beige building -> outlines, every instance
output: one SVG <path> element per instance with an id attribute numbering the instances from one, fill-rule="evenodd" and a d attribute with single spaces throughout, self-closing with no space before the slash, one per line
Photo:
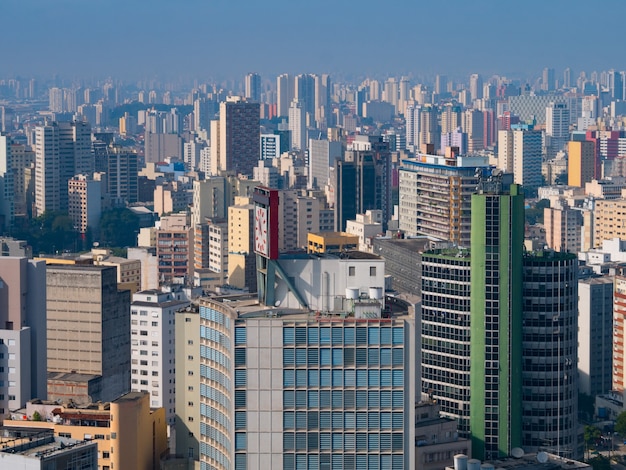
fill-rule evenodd
<path id="1" fill-rule="evenodd" d="M 68 180 L 68 211 L 74 225 L 75 229 L 82 233 L 86 233 L 88 227 L 94 230 L 98 230 L 102 207 L 102 199 L 101 182 L 84 175 L 77 175 Z"/>
<path id="2" fill-rule="evenodd" d="M 544 208 L 544 224 L 546 236 L 546 243 L 548 247 L 556 251 L 569 251 L 577 254 L 581 249 L 581 230 L 583 219 L 581 210 L 573 209 L 565 204 L 559 207 L 552 207 Z"/>
<path id="3" fill-rule="evenodd" d="M 176 434 L 175 452 L 178 457 L 185 457 L 197 461 L 199 457 L 200 424 L 201 422 L 199 396 L 200 398 L 200 357 L 198 353 L 201 344 L 200 333 L 200 317 L 197 305 L 192 305 L 177 312 L 175 322 L 176 363 L 182 366 L 176 368 L 176 420 L 175 424 Z"/>
<path id="4" fill-rule="evenodd" d="M 242 288 L 247 287 L 252 291 L 256 291 L 256 261 L 253 249 L 253 222 L 254 204 L 252 204 L 250 198 L 240 197 L 235 197 L 235 205 L 229 207 L 228 214 L 228 250 L 229 254 L 228 261 L 228 283 L 235 287 Z"/>
<path id="5" fill-rule="evenodd" d="M 626 188 L 626 182 L 625 184 L 622 178 L 612 180 L 593 180 L 590 182 L 585 183 L 585 194 L 588 196 L 594 196 L 595 198 L 610 199 L 616 199 L 622 197 L 622 190 Z"/>
<path id="6" fill-rule="evenodd" d="M 117 277 L 115 268 L 102 266 L 60 265 L 48 265 L 46 277 L 47 321 L 47 353 L 49 374 L 57 372 L 69 372 L 102 376 L 102 384 L 100 392 L 93 400 L 109 401 L 116 398 L 130 390 L 130 291 L 117 291 Z M 48 389 L 48 398 L 52 400 L 57 399 L 52 395 Z"/>
<path id="7" fill-rule="evenodd" d="M 618 199 L 602 200 L 600 199 L 595 201 L 595 210 L 593 214 L 593 242 L 592 247 L 601 247 L 604 240 L 610 240 L 615 238 L 626 239 L 626 199 Z"/>
<path id="8" fill-rule="evenodd" d="M 121 257 L 112 256 L 110 250 L 106 249 L 93 249 L 92 252 L 94 266 L 112 266 L 116 268 L 117 272 L 118 289 L 123 290 L 130 290 L 132 295 L 141 289 L 141 261 L 136 259 L 128 259 Z"/>
<path id="9" fill-rule="evenodd" d="M 150 409 L 148 392 L 132 392 L 124 395 L 109 403 L 92 404 L 81 407 L 60 405 L 56 403 L 37 401 L 28 403 L 26 412 L 20 416 L 15 413 L 15 420 L 5 421 L 3 426 L 9 430 L 17 428 L 40 429 L 52 429 L 56 436 L 97 441 L 98 448 L 98 468 L 102 470 L 151 470 L 159 467 L 160 460 L 167 455 L 168 448 L 165 412 L 164 408 Z M 39 420 L 33 420 L 36 412 L 38 416 Z"/>
<path id="10" fill-rule="evenodd" d="M 194 232 L 189 223 L 189 216 L 185 213 L 180 213 L 162 217 L 157 228 L 156 236 L 157 240 L 156 245 L 157 249 L 158 267 L 159 279 L 161 283 L 166 283 L 193 278 L 193 246 Z"/>
<path id="11" fill-rule="evenodd" d="M 325 232 L 321 233 L 309 233 L 307 240 L 307 253 L 317 253 L 321 254 L 328 253 L 334 253 L 344 251 L 352 250 L 356 249 L 359 243 L 359 239 L 358 235 L 351 234 L 343 232 Z"/>

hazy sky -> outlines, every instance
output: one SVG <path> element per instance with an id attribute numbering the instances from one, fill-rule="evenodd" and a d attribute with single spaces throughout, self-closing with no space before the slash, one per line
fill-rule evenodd
<path id="1" fill-rule="evenodd" d="M 454 77 L 475 72 L 525 77 L 538 75 L 545 66 L 554 67 L 559 78 L 564 67 L 570 66 L 576 75 L 582 70 L 626 69 L 624 30 L 626 0 L 526 0 L 515 2 L 507 0 L 360 0 L 0 0 L 0 78 L 16 76 L 50 76 L 55 73 L 66 78 L 82 77 L 159 78 L 191 77 L 220 79 L 237 78 L 250 71 L 256 71 L 266 77 L 284 72 L 330 73 L 346 77 L 402 75 L 429 76 L 441 73 Z"/>

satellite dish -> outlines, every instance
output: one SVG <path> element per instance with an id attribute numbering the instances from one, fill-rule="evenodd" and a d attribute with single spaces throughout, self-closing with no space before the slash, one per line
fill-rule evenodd
<path id="1" fill-rule="evenodd" d="M 511 455 L 515 458 L 520 458 L 524 456 L 524 451 L 522 448 L 518 447 L 511 449 Z"/>
<path id="2" fill-rule="evenodd" d="M 274 305 L 275 307 L 279 307 L 281 303 L 281 301 L 279 300 L 277 300 Z"/>
<path id="3" fill-rule="evenodd" d="M 540 463 L 544 463 L 548 462 L 548 458 L 549 460 L 548 454 L 544 451 L 542 451 L 538 453 L 536 457 L 538 462 Z"/>

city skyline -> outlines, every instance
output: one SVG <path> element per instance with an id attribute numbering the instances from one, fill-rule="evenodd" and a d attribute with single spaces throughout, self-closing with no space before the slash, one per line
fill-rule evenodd
<path id="1" fill-rule="evenodd" d="M 598 24 L 602 24 L 602 43 L 585 39 L 585 35 L 574 35 L 578 25 L 588 24 L 591 12 L 582 1 L 569 2 L 566 8 L 556 2 L 528 1 L 518 8 L 505 10 L 492 0 L 432 2 L 425 4 L 401 1 L 387 7 L 386 21 L 380 21 L 380 4 L 371 0 L 343 3 L 319 2 L 303 4 L 280 0 L 242 5 L 224 1 L 206 2 L 191 0 L 182 8 L 172 8 L 172 3 L 159 0 L 151 2 L 149 9 L 139 2 L 110 1 L 106 5 L 68 0 L 54 2 L 6 0 L 0 8 L 3 17 L 11 18 L 0 33 L 0 39 L 6 46 L 3 63 L 6 73 L 18 75 L 118 77 L 125 79 L 156 77 L 166 79 L 195 77 L 220 80 L 242 76 L 253 69 L 263 76 L 307 70 L 330 73 L 345 79 L 364 76 L 383 77 L 396 74 L 418 77 L 443 73 L 462 76 L 476 72 L 486 75 L 497 73 L 525 78 L 536 75 L 546 66 L 559 70 L 569 66 L 590 70 L 625 68 L 619 61 L 619 20 L 626 11 L 626 5 L 616 0 L 606 0 L 598 11 Z"/>

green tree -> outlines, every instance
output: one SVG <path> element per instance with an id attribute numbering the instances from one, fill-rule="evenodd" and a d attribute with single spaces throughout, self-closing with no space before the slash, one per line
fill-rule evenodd
<path id="1" fill-rule="evenodd" d="M 40 413 L 38 411 L 34 411 L 33 415 L 32 416 L 32 420 L 35 421 L 42 421 L 42 417 Z"/>
<path id="2" fill-rule="evenodd" d="M 100 245 L 110 247 L 123 247 L 136 246 L 136 239 L 139 228 L 139 218 L 133 212 L 128 209 L 122 208 L 118 208 L 103 212 L 100 221 Z"/>
<path id="3" fill-rule="evenodd" d="M 592 459 L 588 460 L 588 462 L 592 467 L 595 470 L 611 470 L 612 466 L 611 468 L 610 460 L 606 457 L 602 455 L 598 455 Z"/>
<path id="4" fill-rule="evenodd" d="M 596 441 L 601 437 L 601 430 L 594 426 L 588 425 L 584 429 L 584 439 L 585 445 L 587 452 L 587 459 L 589 459 L 589 452 L 592 447 L 595 446 Z"/>
<path id="5" fill-rule="evenodd" d="M 525 212 L 526 223 L 533 225 L 537 223 L 543 223 L 543 218 L 544 208 L 549 207 L 550 203 L 547 199 L 542 199 L 535 204 L 534 207 L 527 208 Z"/>
<path id="6" fill-rule="evenodd" d="M 622 437 L 626 437 L 626 411 L 625 411 L 621 413 L 620 413 L 617 418 L 615 423 L 614 430 L 616 432 Z"/>

